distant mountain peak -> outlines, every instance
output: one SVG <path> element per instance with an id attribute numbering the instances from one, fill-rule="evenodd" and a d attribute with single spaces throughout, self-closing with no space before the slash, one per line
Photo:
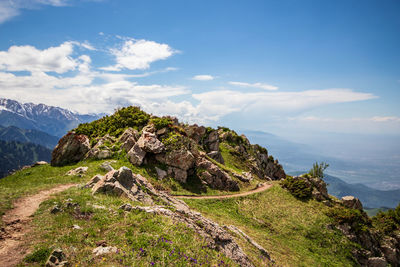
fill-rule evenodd
<path id="1" fill-rule="evenodd" d="M 62 136 L 69 130 L 77 126 L 78 124 L 91 121 L 99 118 L 101 115 L 86 114 L 88 115 L 79 114 L 63 108 L 43 104 L 25 103 L 21 103 L 15 100 L 4 98 L 0 98 L 0 125 L 6 126 L 14 126 L 25 129 L 33 129 L 40 130 L 52 135 L 58 136 Z"/>

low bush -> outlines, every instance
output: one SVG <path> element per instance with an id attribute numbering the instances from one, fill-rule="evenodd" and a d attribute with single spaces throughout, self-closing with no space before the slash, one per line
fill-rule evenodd
<path id="1" fill-rule="evenodd" d="M 301 179 L 297 179 L 292 177 L 287 177 L 287 178 L 281 181 L 281 186 L 284 188 L 288 189 L 291 193 L 291 194 L 297 198 L 304 200 L 309 199 L 312 195 L 312 186 L 305 181 Z"/>

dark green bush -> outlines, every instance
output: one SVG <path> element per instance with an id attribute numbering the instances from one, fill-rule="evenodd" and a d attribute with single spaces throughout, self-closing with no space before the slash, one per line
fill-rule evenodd
<path id="1" fill-rule="evenodd" d="M 112 136 L 119 136 L 126 128 L 131 127 L 139 130 L 145 126 L 149 121 L 150 115 L 141 110 L 139 107 L 133 106 L 118 109 L 114 114 L 110 116 L 106 116 L 98 120 L 88 123 L 84 123 L 79 125 L 74 131 L 79 134 L 85 134 L 91 139 L 109 134 Z"/>
<path id="2" fill-rule="evenodd" d="M 150 119 L 150 122 L 154 124 L 155 128 L 158 130 L 166 127 L 170 127 L 173 123 L 173 122 L 170 118 L 166 117 L 154 117 Z"/>
<path id="3" fill-rule="evenodd" d="M 284 188 L 288 189 L 291 193 L 291 194 L 297 198 L 304 200 L 309 199 L 312 195 L 312 186 L 305 181 L 301 179 L 296 179 L 292 177 L 287 177 L 287 178 L 281 181 L 281 186 Z"/>
<path id="4" fill-rule="evenodd" d="M 356 232 L 365 231 L 370 227 L 371 227 L 371 221 L 365 213 L 359 210 L 355 209 L 351 209 L 343 207 L 334 207 L 329 210 L 327 214 L 330 217 L 334 219 L 337 224 L 344 224 L 346 223 L 350 225 Z"/>
<path id="5" fill-rule="evenodd" d="M 45 263 L 48 257 L 50 256 L 51 250 L 50 248 L 39 248 L 32 253 L 28 255 L 24 258 L 24 261 L 30 263 Z"/>
<path id="6" fill-rule="evenodd" d="M 385 212 L 380 211 L 377 215 L 372 218 L 373 224 L 377 230 L 378 230 L 385 234 L 389 235 L 395 231 L 400 229 L 400 203 L 396 208 L 395 210 L 389 210 Z"/>

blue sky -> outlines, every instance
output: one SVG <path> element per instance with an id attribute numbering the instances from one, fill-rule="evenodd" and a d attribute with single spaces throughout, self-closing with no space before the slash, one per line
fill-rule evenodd
<path id="1" fill-rule="evenodd" d="M 148 1 L 118 0 L 91 1 L 45 0 L 0 0 L 0 96 L 27 102 L 42 103 L 59 106 L 81 112 L 112 112 L 116 107 L 133 104 L 142 106 L 145 110 L 159 115 L 168 114 L 176 115 L 185 121 L 213 125 L 223 125 L 238 129 L 257 129 L 293 138 L 297 136 L 328 132 L 359 134 L 400 134 L 400 1 L 377 1 L 356 0 L 333 1 Z"/>

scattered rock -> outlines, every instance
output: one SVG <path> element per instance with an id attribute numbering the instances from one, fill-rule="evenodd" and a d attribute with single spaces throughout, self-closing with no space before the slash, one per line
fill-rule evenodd
<path id="1" fill-rule="evenodd" d="M 45 165 L 50 164 L 48 162 L 44 161 L 39 161 L 35 163 L 30 167 L 40 166 L 41 165 Z"/>
<path id="2" fill-rule="evenodd" d="M 99 246 L 93 250 L 92 253 L 96 255 L 94 256 L 99 256 L 112 253 L 117 253 L 118 249 L 115 247 L 109 247 Z"/>
<path id="3" fill-rule="evenodd" d="M 161 169 L 157 167 L 155 167 L 155 171 L 156 169 L 158 179 L 161 180 L 165 178 L 166 176 L 167 178 L 167 171 Z"/>
<path id="4" fill-rule="evenodd" d="M 60 206 L 56 205 L 55 206 L 51 208 L 50 212 L 51 214 L 55 214 L 61 212 L 62 212 L 62 210 Z"/>
<path id="5" fill-rule="evenodd" d="M 84 187 L 85 188 L 91 188 L 99 181 L 103 179 L 103 176 L 98 174 L 93 177 L 92 178 Z"/>
<path id="6" fill-rule="evenodd" d="M 168 132 L 168 128 L 164 127 L 164 128 L 157 130 L 156 135 L 157 133 L 157 136 L 163 135 L 167 133 Z"/>
<path id="7" fill-rule="evenodd" d="M 123 143 L 127 141 L 129 138 L 133 138 L 136 142 L 140 136 L 138 131 L 135 129 L 131 128 L 127 128 L 124 132 L 119 138 L 119 142 Z"/>
<path id="8" fill-rule="evenodd" d="M 101 169 L 108 172 L 112 170 L 114 170 L 114 168 L 112 167 L 110 162 L 108 161 L 104 162 L 98 167 Z"/>
<path id="9" fill-rule="evenodd" d="M 134 208 L 128 203 L 122 205 L 118 208 L 123 210 L 126 211 L 130 211 Z"/>
<path id="10" fill-rule="evenodd" d="M 245 172 L 241 174 L 235 173 L 237 172 L 232 172 L 232 175 L 236 178 L 243 182 L 249 182 L 254 179 L 253 178 L 253 177 L 250 172 Z"/>
<path id="11" fill-rule="evenodd" d="M 143 132 L 141 136 L 137 142 L 138 146 L 144 151 L 146 152 L 150 152 L 156 154 L 163 152 L 164 148 L 164 144 L 160 141 L 158 140 L 156 135 L 153 133 L 143 130 Z"/>
<path id="12" fill-rule="evenodd" d="M 341 198 L 342 202 L 345 207 L 354 209 L 363 210 L 362 204 L 360 200 L 359 199 L 354 197 L 355 196 L 345 196 Z"/>
<path id="13" fill-rule="evenodd" d="M 70 132 L 59 140 L 58 144 L 55 148 L 52 153 L 52 157 L 51 164 L 53 166 L 62 166 L 71 163 L 75 163 L 80 161 L 84 158 L 86 154 L 90 149 L 90 144 L 89 139 L 87 136 L 80 134 L 75 134 L 74 132 Z"/>
<path id="14" fill-rule="evenodd" d="M 81 230 L 82 228 L 78 225 L 73 225 L 73 229 L 76 230 Z"/>
<path id="15" fill-rule="evenodd" d="M 95 243 L 97 247 L 101 247 L 99 246 L 103 247 L 107 247 L 107 242 L 105 240 L 102 240 L 98 241 Z"/>
<path id="16" fill-rule="evenodd" d="M 47 261 L 45 266 L 48 267 L 53 267 L 57 266 L 60 267 L 65 266 L 69 266 L 68 260 L 67 262 L 66 260 L 66 256 L 61 249 L 56 249 L 54 250 L 53 250 Z"/>
<path id="17" fill-rule="evenodd" d="M 79 176 L 81 177 L 87 172 L 88 168 L 89 167 L 79 167 L 75 169 L 73 169 L 71 170 L 66 173 L 66 175 L 71 176 Z"/>

